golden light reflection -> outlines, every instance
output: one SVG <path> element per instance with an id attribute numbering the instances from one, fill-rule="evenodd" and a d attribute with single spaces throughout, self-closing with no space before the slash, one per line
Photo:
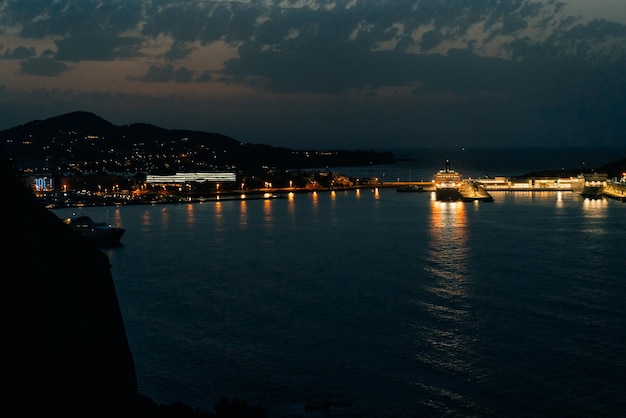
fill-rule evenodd
<path id="1" fill-rule="evenodd" d="M 583 224 L 581 225 L 585 233 L 596 234 L 605 234 L 605 219 L 607 216 L 607 210 L 609 203 L 607 199 L 591 199 L 587 198 L 582 201 L 583 217 Z"/>
<path id="2" fill-rule="evenodd" d="M 114 212 L 113 217 L 113 225 L 117 227 L 121 227 L 122 225 L 121 212 L 118 207 Z"/>
<path id="3" fill-rule="evenodd" d="M 380 197 L 380 195 L 379 188 L 375 188 L 374 191 L 374 195 L 375 199 L 379 199 Z"/>
<path id="4" fill-rule="evenodd" d="M 272 200 L 268 199 L 267 199 L 263 201 L 263 210 L 265 225 L 270 227 L 272 226 L 274 221 L 273 217 L 272 208 Z"/>
<path id="5" fill-rule="evenodd" d="M 187 223 L 189 224 L 193 224 L 195 221 L 195 217 L 194 204 L 187 204 L 186 210 L 187 218 Z"/>
<path id="6" fill-rule="evenodd" d="M 245 200 L 241 200 L 240 203 L 240 209 L 239 224 L 242 228 L 243 227 L 247 226 L 247 203 Z"/>
<path id="7" fill-rule="evenodd" d="M 222 220 L 223 214 L 223 209 L 222 204 L 220 201 L 216 201 L 215 204 L 214 209 L 215 207 L 215 215 L 216 223 L 221 223 L 220 221 Z"/>
<path id="8" fill-rule="evenodd" d="M 605 211 L 608 206 L 608 200 L 602 198 L 596 199 L 585 198 L 583 201 L 583 209 L 585 213 L 595 216 L 600 216 L 602 217 L 606 215 Z"/>
<path id="9" fill-rule="evenodd" d="M 467 274 L 468 251 L 465 204 L 461 202 L 448 202 L 432 201 L 431 206 L 431 219 L 429 231 L 430 240 L 429 245 L 427 273 L 435 279 L 433 286 L 427 290 L 441 297 L 462 297 L 465 292 L 465 282 Z"/>
<path id="10" fill-rule="evenodd" d="M 466 221 L 465 216 L 465 203 L 460 201 L 453 202 L 441 201 L 436 200 L 431 202 L 431 225 L 430 232 L 432 237 L 433 233 L 437 237 L 441 231 L 439 228 L 445 228 L 447 233 L 460 234 L 464 234 L 465 232 Z M 455 227 L 453 230 L 449 227 Z"/>
<path id="11" fill-rule="evenodd" d="M 331 200 L 336 200 L 336 192 L 337 191 L 333 190 L 330 192 Z"/>
<path id="12" fill-rule="evenodd" d="M 556 207 L 558 208 L 562 208 L 564 207 L 563 196 L 561 191 L 559 191 L 558 193 L 557 191 L 556 202 Z"/>
<path id="13" fill-rule="evenodd" d="M 355 192 L 356 197 L 359 198 L 360 198 L 360 189 L 356 189 Z"/>
<path id="14" fill-rule="evenodd" d="M 288 204 L 287 211 L 291 218 L 293 218 L 295 213 L 295 194 L 292 192 L 291 191 L 288 195 Z"/>
<path id="15" fill-rule="evenodd" d="M 415 353 L 416 359 L 438 369 L 456 371 L 472 369 L 472 341 L 465 332 L 457 332 L 457 330 L 471 326 L 470 310 L 467 304 L 468 268 L 469 264 L 466 208 L 464 202 L 442 202 L 432 199 L 429 228 L 429 247 L 425 270 L 429 284 L 425 288 L 427 295 L 419 304 L 423 311 L 432 318 L 419 326 L 421 340 L 431 347 L 430 355 L 424 357 L 422 349 Z"/>

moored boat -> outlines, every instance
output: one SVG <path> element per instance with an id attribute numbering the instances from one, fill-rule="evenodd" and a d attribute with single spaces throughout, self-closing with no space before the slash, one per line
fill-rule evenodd
<path id="1" fill-rule="evenodd" d="M 104 247 L 120 245 L 120 241 L 125 232 L 125 229 L 120 227 L 114 227 L 111 225 L 104 222 L 96 222 L 88 216 L 83 215 L 72 218 L 66 218 L 63 222 L 75 231 L 83 238 L 87 241 L 95 245 Z"/>
<path id="2" fill-rule="evenodd" d="M 451 169 L 449 160 L 445 160 L 445 168 L 438 171 L 434 177 L 436 200 L 443 201 L 456 201 L 461 199 L 460 189 L 462 180 L 461 174 Z"/>
<path id="3" fill-rule="evenodd" d="M 414 184 L 409 184 L 407 185 L 402 185 L 397 187 L 396 190 L 398 192 L 424 192 L 425 190 L 423 186 Z"/>
<path id="4" fill-rule="evenodd" d="M 606 186 L 608 175 L 605 173 L 590 173 L 588 174 L 581 174 L 577 177 L 577 181 L 573 182 L 573 191 L 577 192 L 581 196 L 587 198 L 598 199 L 603 196 L 604 187 Z"/>

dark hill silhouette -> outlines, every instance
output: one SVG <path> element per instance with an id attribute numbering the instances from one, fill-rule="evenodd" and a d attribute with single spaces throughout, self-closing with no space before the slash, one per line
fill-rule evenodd
<path id="1" fill-rule="evenodd" d="M 527 173 L 517 176 L 519 178 L 546 177 L 552 177 L 575 176 L 579 174 L 602 173 L 606 173 L 609 179 L 614 177 L 621 178 L 622 174 L 626 172 L 626 157 L 625 157 L 618 160 L 604 164 L 598 167 L 581 169 L 571 168 L 573 169 L 552 170 L 548 169 L 535 172 Z"/>
<path id="2" fill-rule="evenodd" d="M 263 167 L 274 168 L 310 168 L 340 166 L 360 166 L 393 163 L 393 155 L 389 152 L 338 150 L 297 150 L 260 144 L 246 143 L 218 133 L 164 128 L 144 123 L 117 126 L 92 113 L 79 111 L 27 123 L 0 132 L 0 140 L 7 148 L 7 153 L 16 161 L 51 161 L 56 166 L 80 165 L 90 161 L 109 171 L 121 171 L 120 167 L 128 171 L 204 171 L 208 169 L 251 169 Z M 109 163 L 108 167 L 101 166 Z"/>
<path id="3" fill-rule="evenodd" d="M 88 132 L 104 134 L 111 133 L 115 131 L 116 126 L 91 112 L 77 111 L 41 120 L 36 120 L 17 126 L 6 131 L 4 131 L 13 135 L 33 134 L 36 139 L 47 137 L 51 132 L 72 131 Z"/>

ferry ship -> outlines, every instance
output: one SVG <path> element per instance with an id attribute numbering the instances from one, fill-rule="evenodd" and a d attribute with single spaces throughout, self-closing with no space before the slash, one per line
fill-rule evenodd
<path id="1" fill-rule="evenodd" d="M 604 188 L 606 185 L 608 176 L 607 173 L 590 173 L 588 174 L 581 174 L 577 177 L 576 181 L 572 183 L 572 189 L 582 197 L 596 199 L 602 197 Z"/>
<path id="2" fill-rule="evenodd" d="M 434 177 L 436 200 L 443 201 L 455 201 L 460 200 L 461 196 L 460 191 L 462 180 L 461 174 L 455 171 L 450 169 L 450 164 L 449 160 L 445 160 L 445 169 L 442 169 L 437 172 Z"/>

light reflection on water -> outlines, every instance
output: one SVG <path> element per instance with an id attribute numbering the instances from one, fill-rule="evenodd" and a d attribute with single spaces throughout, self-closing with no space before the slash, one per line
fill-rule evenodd
<path id="1" fill-rule="evenodd" d="M 430 262 L 426 268 L 427 272 L 438 279 L 437 287 L 432 290 L 439 295 L 445 294 L 457 296 L 461 296 L 463 292 L 460 285 L 464 279 L 468 252 L 467 243 L 467 235 L 465 205 L 463 202 L 447 202 L 431 201 L 431 219 L 429 229 L 430 240 L 428 253 Z"/>
<path id="2" fill-rule="evenodd" d="M 239 226 L 242 230 L 246 228 L 248 223 L 247 220 L 247 203 L 245 200 L 241 200 L 240 204 L 239 217 Z"/>
<path id="3" fill-rule="evenodd" d="M 115 227 L 122 227 L 122 221 L 121 212 L 119 207 L 116 207 L 114 211 L 113 212 L 113 218 L 112 225 Z"/>
<path id="4" fill-rule="evenodd" d="M 426 286 L 424 298 L 418 304 L 427 316 L 418 327 L 420 342 L 415 358 L 430 372 L 412 384 L 427 394 L 423 407 L 431 410 L 435 409 L 443 414 L 450 413 L 444 405 L 458 404 L 471 407 L 472 401 L 465 396 L 463 387 L 468 381 L 468 377 L 477 374 L 473 369 L 475 361 L 474 349 L 475 341 L 472 329 L 469 304 L 467 297 L 469 255 L 466 204 L 462 202 L 444 202 L 430 200 L 430 220 L 428 230 L 429 240 L 426 263 L 424 269 L 430 284 Z"/>
<path id="5" fill-rule="evenodd" d="M 264 221 L 265 227 L 271 229 L 273 225 L 274 219 L 272 213 L 272 201 L 268 199 L 263 200 L 263 209 Z"/>
<path id="6" fill-rule="evenodd" d="M 583 223 L 581 226 L 584 232 L 585 233 L 591 236 L 596 236 L 603 235 L 605 232 L 608 203 L 607 199 L 593 199 L 585 198 L 582 205 Z"/>
<path id="7" fill-rule="evenodd" d="M 185 211 L 187 216 L 186 219 L 188 225 L 193 225 L 195 222 L 195 214 L 194 212 L 195 204 L 188 203 L 186 206 Z"/>
<path id="8" fill-rule="evenodd" d="M 604 198 L 600 199 L 591 199 L 587 198 L 583 200 L 583 212 L 586 218 L 605 218 L 608 206 L 608 200 Z"/>

